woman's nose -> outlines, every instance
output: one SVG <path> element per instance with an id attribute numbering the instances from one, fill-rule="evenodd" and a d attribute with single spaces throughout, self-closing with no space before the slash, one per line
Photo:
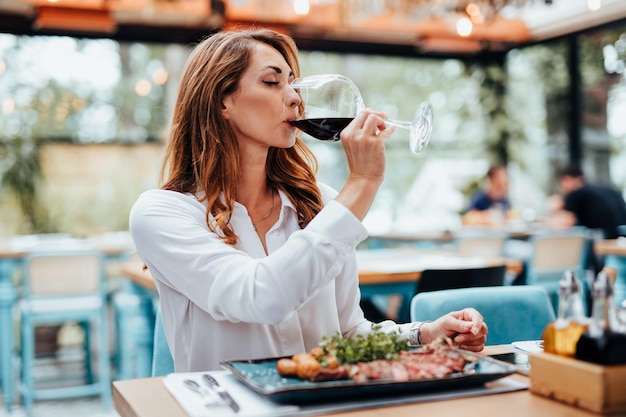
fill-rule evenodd
<path id="1" fill-rule="evenodd" d="M 288 87 L 286 95 L 286 100 L 287 104 L 291 107 L 295 107 L 299 106 L 301 102 L 301 98 L 298 92 L 293 87 L 289 86 Z"/>

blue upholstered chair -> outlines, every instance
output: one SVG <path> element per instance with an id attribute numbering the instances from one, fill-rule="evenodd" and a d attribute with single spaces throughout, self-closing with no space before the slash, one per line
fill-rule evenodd
<path id="1" fill-rule="evenodd" d="M 20 391 L 23 405 L 27 415 L 32 415 L 33 401 L 39 399 L 52 399 L 99 395 L 106 410 L 111 408 L 111 385 L 108 337 L 108 324 L 106 310 L 106 275 L 103 255 L 100 251 L 88 249 L 70 249 L 57 251 L 39 250 L 32 252 L 26 256 L 23 263 L 22 286 L 22 299 L 20 303 L 21 323 L 21 382 Z M 35 381 L 35 368 L 38 364 L 35 352 L 35 326 L 63 323 L 79 323 L 85 330 L 83 357 L 84 374 L 80 375 L 82 384 L 63 384 L 62 380 L 71 375 L 60 374 L 54 387 L 43 388 L 41 381 Z M 97 353 L 97 378 L 95 378 L 92 366 L 92 352 Z"/>
<path id="2" fill-rule="evenodd" d="M 456 289 L 419 293 L 411 301 L 411 321 L 418 321 L 434 320 L 447 313 L 469 307 L 474 307 L 482 314 L 489 329 L 487 340 L 488 345 L 508 344 L 515 341 L 540 339 L 545 326 L 555 319 L 555 314 L 546 292 L 541 286 L 500 286 L 498 287 L 484 287 Z"/>
<path id="3" fill-rule="evenodd" d="M 156 317 L 154 331 L 154 346 L 152 364 L 152 376 L 163 376 L 174 372 L 174 363 L 165 335 L 162 322 L 162 317 L 160 307 L 157 306 L 156 311 Z"/>

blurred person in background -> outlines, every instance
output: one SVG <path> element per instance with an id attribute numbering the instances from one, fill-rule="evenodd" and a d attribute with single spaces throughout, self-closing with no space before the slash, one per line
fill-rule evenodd
<path id="1" fill-rule="evenodd" d="M 601 231 L 603 239 L 614 239 L 618 237 L 618 226 L 626 224 L 626 204 L 620 192 L 610 184 L 591 184 L 586 181 L 583 171 L 579 167 L 570 166 L 563 169 L 559 175 L 559 187 L 562 197 L 561 203 L 555 196 L 550 197 L 551 204 L 549 216 L 547 220 L 550 225 L 557 227 L 571 227 L 577 225 Z"/>
<path id="2" fill-rule="evenodd" d="M 506 165 L 500 164 L 496 164 L 491 166 L 487 172 L 483 189 L 477 192 L 472 198 L 469 206 L 462 219 L 464 225 L 472 225 L 491 226 L 500 224 L 506 221 L 510 213 L 511 208 L 508 196 L 508 186 L 509 182 L 508 173 Z"/>
<path id="3" fill-rule="evenodd" d="M 608 239 L 614 239 L 618 237 L 618 226 L 626 225 L 626 204 L 620 192 L 610 184 L 591 184 L 586 181 L 583 171 L 577 166 L 568 166 L 559 172 L 559 188 L 561 195 L 549 197 L 549 212 L 545 222 L 551 227 L 562 227 L 583 226 L 599 233 L 595 238 Z M 602 268 L 602 262 L 594 256 L 590 250 L 590 267 L 592 266 L 596 273 Z"/>

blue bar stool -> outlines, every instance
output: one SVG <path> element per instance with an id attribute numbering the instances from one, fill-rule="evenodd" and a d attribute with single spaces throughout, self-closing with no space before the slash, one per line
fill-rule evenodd
<path id="1" fill-rule="evenodd" d="M 108 338 L 108 323 L 106 311 L 106 278 L 104 258 L 100 251 L 88 249 L 74 249 L 76 250 L 54 251 L 40 250 L 29 253 L 24 259 L 23 268 L 22 300 L 20 302 L 21 326 L 21 380 L 20 391 L 24 408 L 28 416 L 32 415 L 33 401 L 40 399 L 56 399 L 100 395 L 104 410 L 112 409 L 110 365 Z M 38 387 L 35 378 L 35 369 L 37 365 L 34 342 L 35 327 L 39 325 L 78 323 L 85 329 L 83 358 L 84 366 L 83 384 L 50 388 Z M 92 369 L 92 351 L 97 353 L 97 380 Z M 98 333 L 93 338 L 94 326 Z"/>

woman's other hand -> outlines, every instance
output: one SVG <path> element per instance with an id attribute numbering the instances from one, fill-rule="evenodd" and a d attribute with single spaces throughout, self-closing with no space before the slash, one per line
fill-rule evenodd
<path id="1" fill-rule="evenodd" d="M 447 314 L 430 323 L 424 323 L 421 327 L 421 338 L 424 343 L 428 343 L 440 336 L 445 336 L 451 339 L 456 347 L 476 352 L 483 351 L 488 330 L 487 325 L 484 323 L 482 315 L 476 310 L 472 308 L 466 308 L 460 311 L 455 311 Z"/>

